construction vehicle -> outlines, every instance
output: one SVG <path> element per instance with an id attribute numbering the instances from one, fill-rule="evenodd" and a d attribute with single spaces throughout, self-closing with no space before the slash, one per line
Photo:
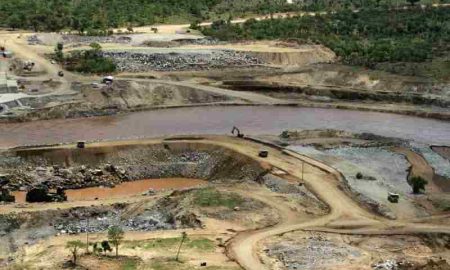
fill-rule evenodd
<path id="1" fill-rule="evenodd" d="M 80 141 L 78 142 L 77 143 L 77 148 L 82 149 L 84 149 L 86 144 L 84 141 Z"/>
<path id="2" fill-rule="evenodd" d="M 114 79 L 114 77 L 112 76 L 107 76 L 103 78 L 102 83 L 105 84 L 109 85 L 113 83 Z"/>
<path id="3" fill-rule="evenodd" d="M 263 158 L 267 158 L 269 154 L 267 150 L 260 150 L 259 153 L 259 157 Z"/>
<path id="4" fill-rule="evenodd" d="M 239 129 L 235 126 L 234 126 L 231 132 L 232 134 L 237 136 L 239 138 L 243 138 L 244 136 L 245 135 L 241 133 Z"/>
<path id="5" fill-rule="evenodd" d="M 389 192 L 388 197 L 388 201 L 392 203 L 398 203 L 399 201 L 400 195 L 398 194 Z"/>

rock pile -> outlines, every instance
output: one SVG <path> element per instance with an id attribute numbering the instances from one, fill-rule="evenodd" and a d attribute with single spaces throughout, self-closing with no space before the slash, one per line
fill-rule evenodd
<path id="1" fill-rule="evenodd" d="M 58 234 L 76 234 L 88 232 L 92 233 L 105 231 L 113 225 L 120 225 L 125 231 L 145 231 L 164 230 L 175 229 L 175 225 L 171 219 L 170 214 L 160 212 L 153 210 L 147 210 L 137 216 L 126 219 L 121 219 L 121 212 L 118 210 L 114 210 L 99 214 L 98 216 L 93 215 L 89 218 L 85 217 L 67 218 L 60 220 L 53 225 Z"/>
<path id="2" fill-rule="evenodd" d="M 115 62 L 119 71 L 135 72 L 154 71 L 171 71 L 194 70 L 205 70 L 217 68 L 247 66 L 262 64 L 263 62 L 259 59 L 248 54 L 229 50 L 225 50 L 221 51 L 216 51 L 209 53 L 154 53 L 132 52 L 104 52 L 102 56 L 112 58 Z"/>
<path id="3" fill-rule="evenodd" d="M 121 35 L 101 36 L 91 36 L 69 35 L 62 35 L 58 40 L 65 44 L 74 44 L 79 43 L 79 44 L 102 43 L 114 43 L 127 44 L 131 42 L 132 38 L 128 36 Z M 27 38 L 28 45 L 40 45 L 45 44 L 38 35 L 32 35 Z"/>

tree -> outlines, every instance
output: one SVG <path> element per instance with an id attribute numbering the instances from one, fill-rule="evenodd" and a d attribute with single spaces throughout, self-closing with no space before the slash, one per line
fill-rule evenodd
<path id="1" fill-rule="evenodd" d="M 78 256 L 78 250 L 84 247 L 84 245 L 81 241 L 77 240 L 75 241 L 70 241 L 66 243 L 66 247 L 71 253 L 73 258 L 72 261 L 74 265 L 76 265 Z"/>
<path id="2" fill-rule="evenodd" d="M 119 246 L 123 240 L 124 238 L 124 232 L 121 227 L 117 226 L 113 226 L 109 228 L 108 233 L 108 239 L 111 244 L 113 244 L 116 250 L 116 258 L 118 255 L 118 250 Z"/>
<path id="3" fill-rule="evenodd" d="M 177 253 L 176 257 L 176 261 L 179 261 L 179 256 L 182 246 L 184 242 L 187 238 L 187 234 L 186 232 L 182 232 L 182 236 L 181 240 Z"/>
<path id="4" fill-rule="evenodd" d="M 60 62 L 62 61 L 64 57 L 63 50 L 64 46 L 63 43 L 58 42 L 55 48 L 55 56 L 56 60 Z"/>
<path id="5" fill-rule="evenodd" d="M 94 42 L 89 45 L 92 49 L 93 50 L 96 52 L 100 52 L 102 49 L 101 45 L 98 43 Z"/>
<path id="6" fill-rule="evenodd" d="M 415 176 L 410 179 L 413 189 L 413 193 L 415 194 L 419 194 L 423 189 L 424 192 L 425 188 L 425 187 L 428 183 L 428 181 L 423 178 L 419 176 Z"/>

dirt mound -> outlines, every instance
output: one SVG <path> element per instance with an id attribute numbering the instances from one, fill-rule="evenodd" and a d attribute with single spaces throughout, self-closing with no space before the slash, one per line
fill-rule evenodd
<path id="1" fill-rule="evenodd" d="M 274 65 L 289 66 L 305 66 L 310 64 L 323 63 L 330 63 L 336 61 L 336 55 L 332 51 L 325 47 L 317 45 L 306 45 L 295 51 L 278 52 L 276 51 L 258 52 L 247 52 L 250 54 L 266 63 Z"/>
<path id="2" fill-rule="evenodd" d="M 183 87 L 146 82 L 130 81 L 117 81 L 111 86 L 101 86 L 101 89 L 91 85 L 82 85 L 81 90 L 84 99 L 89 103 L 91 108 L 97 108 L 101 109 L 114 107 L 122 110 L 127 109 L 155 106 L 172 106 L 194 104 L 232 101 L 235 99 L 219 94 L 213 94 L 187 87 Z"/>

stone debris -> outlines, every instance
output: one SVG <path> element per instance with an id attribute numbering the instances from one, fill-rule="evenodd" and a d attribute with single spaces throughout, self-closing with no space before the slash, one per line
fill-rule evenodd
<path id="1" fill-rule="evenodd" d="M 223 50 L 206 53 L 156 53 L 134 52 L 104 52 L 102 56 L 112 58 L 115 62 L 119 71 L 135 72 L 152 71 L 208 70 L 216 68 L 258 65 L 263 63 L 261 60 L 248 54 L 229 50 Z"/>
<path id="2" fill-rule="evenodd" d="M 398 263 L 397 261 L 392 259 L 393 260 L 388 260 L 377 263 L 373 265 L 372 264 L 372 269 L 377 270 L 395 270 L 399 269 L 398 267 Z"/>
<path id="3" fill-rule="evenodd" d="M 175 229 L 176 227 L 170 214 L 164 214 L 155 210 L 147 210 L 137 216 L 126 219 L 121 219 L 121 212 L 117 210 L 113 211 L 109 211 L 98 216 L 89 218 L 89 223 L 87 218 L 67 219 L 63 219 L 54 224 L 54 228 L 58 233 L 59 235 L 68 234 L 78 234 L 87 232 L 91 233 L 107 231 L 112 225 L 120 225 L 125 231 L 145 231 L 164 230 Z"/>
<path id="4" fill-rule="evenodd" d="M 131 42 L 132 38 L 128 36 L 124 35 L 99 36 L 92 36 L 70 35 L 61 35 L 60 41 L 65 44 L 74 44 L 79 43 L 83 44 L 98 43 L 112 43 L 127 44 Z M 30 35 L 27 40 L 29 45 L 41 45 L 45 43 L 40 39 L 38 35 Z"/>
<path id="5" fill-rule="evenodd" d="M 269 256 L 274 257 L 281 261 L 285 267 L 289 270 L 305 269 L 306 270 L 318 269 L 326 265 L 338 265 L 352 258 L 357 258 L 361 256 L 361 254 L 357 249 L 347 245 L 336 243 L 320 235 L 313 235 L 304 239 L 300 239 L 295 241 L 286 241 L 269 247 L 266 252 Z"/>

